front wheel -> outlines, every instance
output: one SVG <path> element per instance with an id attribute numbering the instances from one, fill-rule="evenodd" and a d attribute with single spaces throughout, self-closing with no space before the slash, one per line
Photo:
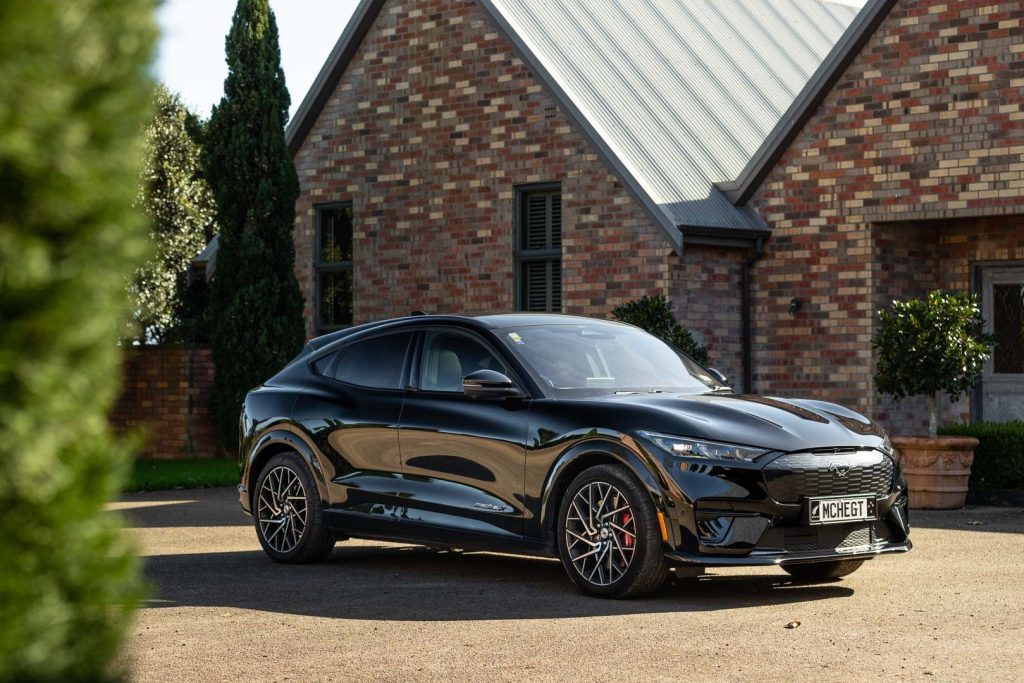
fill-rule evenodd
<path id="1" fill-rule="evenodd" d="M 559 552 L 564 567 L 578 587 L 590 595 L 614 598 L 638 597 L 655 591 L 664 583 L 667 573 L 657 512 L 649 494 L 626 467 L 615 465 L 602 465 L 585 470 L 571 482 L 561 502 L 557 529 Z"/>
<path id="2" fill-rule="evenodd" d="M 273 457 L 262 470 L 256 488 L 252 507 L 257 536 L 266 554 L 276 562 L 295 564 L 313 562 L 323 559 L 333 548 L 335 539 L 325 523 L 321 500 L 310 471 L 304 461 L 296 453 L 285 453 Z"/>
<path id="3" fill-rule="evenodd" d="M 782 568 L 796 579 L 809 582 L 833 580 L 849 575 L 861 567 L 865 560 L 840 560 L 838 561 L 820 562 L 803 564 L 783 565 Z"/>

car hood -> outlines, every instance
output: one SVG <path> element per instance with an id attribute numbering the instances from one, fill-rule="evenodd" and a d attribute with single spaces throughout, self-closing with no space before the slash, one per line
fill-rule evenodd
<path id="1" fill-rule="evenodd" d="M 650 427 L 635 425 L 640 429 L 658 429 L 666 432 L 724 442 L 787 451 L 834 447 L 879 447 L 886 436 L 880 426 L 862 415 L 838 405 L 819 401 L 721 393 L 695 395 L 667 394 L 634 394 L 613 396 L 602 399 L 644 408 L 659 417 Z"/>

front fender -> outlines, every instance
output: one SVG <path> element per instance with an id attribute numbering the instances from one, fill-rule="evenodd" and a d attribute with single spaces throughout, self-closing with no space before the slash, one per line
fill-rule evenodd
<path id="1" fill-rule="evenodd" d="M 251 490 L 256 483 L 252 480 L 253 473 L 258 473 L 267 460 L 282 452 L 294 452 L 304 459 L 310 468 L 321 499 L 325 503 L 329 502 L 327 479 L 317 449 L 293 426 L 279 424 L 259 436 L 249 450 L 244 464 L 240 490 L 243 507 L 248 513 L 251 509 Z"/>
<path id="2" fill-rule="evenodd" d="M 549 534 L 557 512 L 561 494 L 575 476 L 590 463 L 599 464 L 609 460 L 625 466 L 637 477 L 649 493 L 657 510 L 664 513 L 671 505 L 668 498 L 669 486 L 660 469 L 641 449 L 632 447 L 632 438 L 626 435 L 621 442 L 607 438 L 590 439 L 576 443 L 559 456 L 550 468 L 542 490 L 540 511 L 541 515 L 540 527 Z"/>

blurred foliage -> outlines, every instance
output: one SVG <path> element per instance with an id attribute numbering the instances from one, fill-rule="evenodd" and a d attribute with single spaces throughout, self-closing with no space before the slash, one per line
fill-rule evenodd
<path id="1" fill-rule="evenodd" d="M 193 330 L 181 330 L 183 307 L 194 307 L 195 302 L 185 300 L 189 293 L 188 272 L 193 258 L 201 252 L 213 235 L 215 208 L 213 196 L 203 174 L 200 147 L 196 138 L 201 136 L 202 124 L 182 103 L 179 97 L 161 85 L 157 87 L 155 99 L 156 114 L 146 128 L 145 164 L 141 172 L 137 201 L 151 220 L 152 257 L 131 277 L 129 289 L 134 299 L 134 315 L 141 343 L 159 343 L 182 340 Z"/>
<path id="2" fill-rule="evenodd" d="M 939 434 L 946 436 L 969 436 L 979 439 L 979 445 L 974 452 L 974 462 L 971 469 L 970 487 L 974 489 L 1024 489 L 1024 422 L 1017 421 L 1004 423 L 982 423 L 947 425 L 939 429 Z"/>
<path id="3" fill-rule="evenodd" d="M 878 390 L 897 399 L 920 395 L 930 397 L 932 422 L 929 435 L 935 437 L 936 395 L 944 391 L 952 402 L 956 401 L 979 380 L 985 362 L 990 354 L 992 340 L 982 333 L 983 323 L 976 295 L 933 291 L 924 298 L 894 301 L 890 310 L 879 310 L 879 328 L 873 341 L 878 357 L 875 380 Z"/>
<path id="4" fill-rule="evenodd" d="M 639 327 L 690 355 L 693 359 L 705 366 L 708 362 L 708 352 L 706 347 L 698 343 L 689 331 L 680 324 L 674 313 L 674 306 L 665 296 L 647 296 L 612 309 L 612 315 L 618 320 Z"/>
<path id="5" fill-rule="evenodd" d="M 220 232 L 216 271 L 210 293 L 211 346 L 216 370 L 211 402 L 222 444 L 231 452 L 237 451 L 239 410 L 245 394 L 274 374 L 303 347 L 305 333 L 303 314 L 304 302 L 294 271 L 295 257 L 293 231 L 299 184 L 284 135 L 290 101 L 281 65 L 277 26 L 267 0 L 239 0 L 226 44 L 228 71 L 223 99 L 214 109 L 206 131 L 205 145 L 207 173 L 217 202 L 217 222 Z"/>
<path id="6" fill-rule="evenodd" d="M 0 0 L 0 235 L 0 558 L 0 681 L 117 679 L 113 663 L 140 587 L 136 560 L 115 516 L 103 507 L 119 490 L 128 468 L 128 449 L 110 436 L 106 418 L 119 386 L 120 352 L 117 343 L 129 314 L 125 282 L 147 255 L 146 220 L 133 206 L 152 91 L 148 70 L 155 33 L 153 0 L 34 0 L 30 2 Z"/>

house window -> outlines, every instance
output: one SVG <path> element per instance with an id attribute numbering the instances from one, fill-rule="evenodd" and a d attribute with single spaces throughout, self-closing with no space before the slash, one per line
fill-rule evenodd
<path id="1" fill-rule="evenodd" d="M 518 199 L 517 277 L 517 306 L 519 310 L 534 312 L 561 312 L 562 307 L 561 280 L 561 251 L 562 213 L 560 184 L 519 190 Z"/>
<path id="2" fill-rule="evenodd" d="M 316 324 L 319 333 L 325 333 L 351 325 L 353 321 L 353 265 L 352 254 L 353 240 L 352 203 L 343 203 L 317 207 L 316 308 Z"/>

